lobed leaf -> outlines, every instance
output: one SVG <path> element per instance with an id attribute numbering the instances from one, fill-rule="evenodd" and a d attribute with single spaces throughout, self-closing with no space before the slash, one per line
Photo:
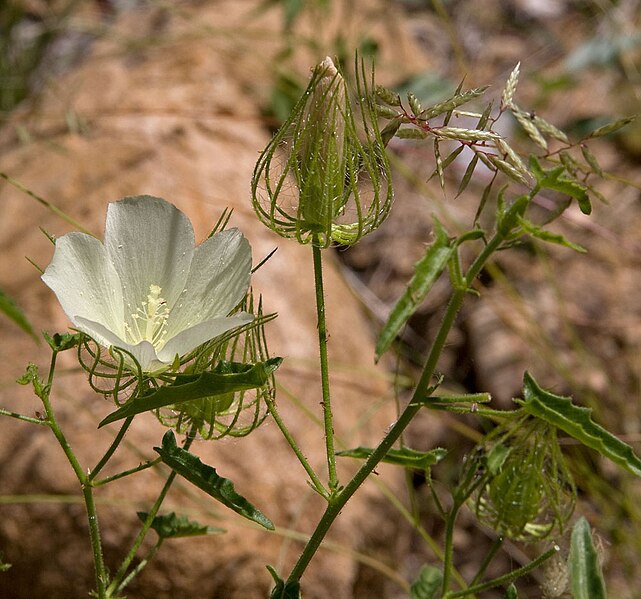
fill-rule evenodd
<path id="1" fill-rule="evenodd" d="M 207 526 L 194 521 L 190 521 L 185 515 L 178 515 L 174 512 L 154 517 L 151 526 L 161 539 L 198 536 L 206 535 L 224 532 L 224 530 L 219 528 Z M 137 512 L 139 519 L 144 522 L 148 519 L 148 512 Z"/>
<path id="2" fill-rule="evenodd" d="M 543 169 L 535 156 L 531 154 L 529 163 L 538 185 L 542 188 L 546 188 L 563 193 L 577 200 L 580 210 L 588 216 L 591 212 L 591 205 L 588 194 L 588 188 L 577 181 L 563 176 L 566 170 L 564 165 L 558 166 L 548 170 Z"/>
<path id="3" fill-rule="evenodd" d="M 641 460 L 634 452 L 632 448 L 592 420 L 591 415 L 592 409 L 573 404 L 571 398 L 559 396 L 553 394 L 540 388 L 532 376 L 527 371 L 524 376 L 524 400 L 514 400 L 522 405 L 523 409 L 531 415 L 544 421 L 562 430 L 585 445 L 597 451 L 603 456 L 637 476 L 641 477 Z"/>
<path id="4" fill-rule="evenodd" d="M 282 364 L 282 358 L 272 358 L 266 361 L 253 364 L 246 364 L 234 362 L 222 362 L 212 371 L 207 371 L 197 374 L 179 374 L 172 383 L 155 389 L 146 395 L 135 397 L 120 408 L 113 412 L 100 422 L 99 428 L 115 421 L 144 412 L 201 398 L 221 396 L 223 402 L 227 402 L 230 393 L 256 388 L 261 386 L 268 382 L 270 375 Z"/>
<path id="5" fill-rule="evenodd" d="M 593 543 L 590 526 L 585 518 L 581 516 L 572 529 L 569 564 L 572 594 L 573 599 L 606 599 L 606 590 L 599 563 L 598 555 Z"/>
<path id="6" fill-rule="evenodd" d="M 443 574 L 441 570 L 431 565 L 427 564 L 422 566 L 417 580 L 410 586 L 410 599 L 436 599 L 440 593 L 443 580 Z"/>
<path id="7" fill-rule="evenodd" d="M 163 437 L 162 446 L 153 448 L 159 454 L 163 462 L 178 474 L 214 498 L 240 515 L 260 525 L 269 530 L 275 530 L 272 522 L 246 499 L 235 491 L 232 481 L 218 475 L 215 468 L 202 463 L 199 458 L 184 449 L 177 446 L 173 431 L 167 431 Z"/>
<path id="8" fill-rule="evenodd" d="M 525 232 L 533 237 L 545 242 L 561 245 L 582 253 L 588 252 L 585 248 L 566 239 L 563 235 L 554 233 L 537 226 L 523 218 L 519 217 L 518 221 Z"/>
<path id="9" fill-rule="evenodd" d="M 435 220 L 435 229 L 436 237 L 433 243 L 428 247 L 425 255 L 415 264 L 415 273 L 405 291 L 391 312 L 389 317 L 380 334 L 376 347 L 375 357 L 377 361 L 388 349 L 402 328 L 425 298 L 427 294 L 446 267 L 455 250 L 455 246 L 449 238 L 441 225 Z"/>

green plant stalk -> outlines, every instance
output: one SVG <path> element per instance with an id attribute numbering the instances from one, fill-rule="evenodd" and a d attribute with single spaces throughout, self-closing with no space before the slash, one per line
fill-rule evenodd
<path id="1" fill-rule="evenodd" d="M 115 592 L 117 593 L 124 589 L 147 565 L 153 558 L 159 550 L 162 544 L 164 539 L 160 538 L 154 547 L 150 551 L 136 566 L 124 579 L 116 590 Z"/>
<path id="2" fill-rule="evenodd" d="M 315 285 L 320 361 L 322 392 L 322 400 L 328 470 L 328 487 L 333 494 L 339 487 L 336 469 L 336 459 L 334 443 L 334 435 L 329 380 L 329 372 L 327 348 L 327 331 L 325 315 L 325 307 L 322 266 L 322 249 L 312 242 Z"/>
<path id="3" fill-rule="evenodd" d="M 126 418 L 115 438 L 112 443 L 96 466 L 92 469 L 88 475 L 88 480 L 92 482 L 106 464 L 116 450 L 133 420 L 133 416 Z"/>
<path id="4" fill-rule="evenodd" d="M 107 598 L 105 587 L 108 577 L 104 562 L 97 511 L 93 497 L 93 491 L 88 477 L 84 472 L 77 458 L 73 452 L 56 419 L 51 404 L 49 395 L 53 382 L 57 354 L 54 350 L 52 356 L 46 390 L 40 397 L 46 414 L 46 420 L 53 433 L 68 459 L 81 486 L 87 514 L 91 545 L 92 549 L 96 581 L 96 589 L 99 599 Z"/>
<path id="5" fill-rule="evenodd" d="M 512 571 L 502 576 L 478 585 L 472 586 L 465 590 L 449 593 L 443 596 L 446 599 L 456 599 L 479 593 L 494 587 L 509 583 L 534 570 L 554 555 L 558 553 L 559 549 L 556 545 L 525 566 Z"/>
<path id="6" fill-rule="evenodd" d="M 311 466 L 291 434 L 283 422 L 273 400 L 266 400 L 268 411 L 276 423 L 286 440 L 310 478 L 313 488 L 322 496 L 327 499 L 330 495 Z"/>
<path id="7" fill-rule="evenodd" d="M 177 474 L 173 469 L 168 477 L 155 502 L 150 510 L 146 519 L 139 533 L 135 539 L 130 550 L 123 560 L 111 583 L 107 589 L 108 597 L 112 597 L 117 592 L 121 591 L 124 587 L 124 581 L 126 576 L 127 570 L 131 564 L 138 550 L 142 544 L 150 527 L 162 504 Z M 193 432 L 187 436 L 183 448 L 188 450 L 195 438 Z"/>
<path id="8" fill-rule="evenodd" d="M 39 418 L 31 417 L 18 413 L 7 410 L 3 408 L 0 408 L 0 416 L 8 416 L 16 419 L 34 424 L 49 426 L 48 425 L 47 421 Z"/>
<path id="9" fill-rule="evenodd" d="M 137 466 L 102 479 L 92 481 L 92 486 L 97 487 L 102 486 L 111 482 L 150 468 L 162 462 L 162 458 L 156 458 L 156 459 L 145 462 Z"/>
<path id="10" fill-rule="evenodd" d="M 424 406 L 416 401 L 426 396 L 439 358 L 445 345 L 447 338 L 466 295 L 485 263 L 504 240 L 504 236 L 497 232 L 477 257 L 468 270 L 463 284 L 455 288 L 450 298 L 447 308 L 427 359 L 420 379 L 410 402 L 387 434 L 350 481 L 340 492 L 330 498 L 329 503 L 316 528 L 287 579 L 288 585 L 299 581 L 328 531 L 334 521 L 347 502 L 380 462 L 418 412 Z"/>

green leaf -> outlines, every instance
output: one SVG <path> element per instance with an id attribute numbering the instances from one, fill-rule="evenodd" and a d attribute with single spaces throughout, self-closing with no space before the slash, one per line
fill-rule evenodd
<path id="1" fill-rule="evenodd" d="M 442 571 L 433 566 L 427 564 L 422 566 L 417 580 L 410 586 L 410 599 L 436 599 L 440 594 L 443 577 Z"/>
<path id="2" fill-rule="evenodd" d="M 502 201 L 502 195 L 501 193 L 498 204 L 497 225 L 498 232 L 506 238 L 516 226 L 519 220 L 525 212 L 530 202 L 530 197 L 527 195 L 523 195 L 517 198 L 510 206 L 505 208 Z"/>
<path id="3" fill-rule="evenodd" d="M 531 155 L 529 161 L 530 168 L 535 176 L 538 185 L 542 188 L 550 189 L 567 195 L 577 200 L 580 210 L 585 214 L 590 214 L 592 209 L 588 194 L 588 188 L 577 181 L 563 176 L 566 171 L 565 166 L 562 165 L 548 170 L 543 169 L 535 156 Z"/>
<path id="4" fill-rule="evenodd" d="M 0 551 L 0 572 L 5 572 L 9 570 L 12 566 L 12 564 L 6 562 L 5 563 L 3 554 Z"/>
<path id="5" fill-rule="evenodd" d="M 582 516 L 574 526 L 571 537 L 571 543 L 569 559 L 569 565 L 572 594 L 573 599 L 605 599 L 607 594 L 599 563 L 598 555 L 593 543 L 590 527 L 586 519 Z"/>
<path id="6" fill-rule="evenodd" d="M 633 451 L 631 447 L 610 433 L 591 419 L 591 409 L 575 405 L 569 397 L 558 396 L 540 388 L 531 375 L 527 371 L 524 376 L 524 400 L 516 400 L 529 414 L 546 422 L 562 430 L 585 445 L 597 451 L 603 456 L 637 476 L 641 477 L 641 460 Z"/>
<path id="7" fill-rule="evenodd" d="M 588 251 L 583 246 L 574 243 L 566 239 L 563 235 L 553 233 L 537 226 L 523 218 L 519 217 L 518 221 L 524 231 L 533 237 L 545 242 L 564 246 L 579 252 L 584 253 Z"/>
<path id="8" fill-rule="evenodd" d="M 16 382 L 21 385 L 25 385 L 32 384 L 36 396 L 42 399 L 48 395 L 50 389 L 49 385 L 46 385 L 44 381 L 39 377 L 38 368 L 35 364 L 29 363 L 24 374 L 19 378 L 18 378 Z"/>
<path id="9" fill-rule="evenodd" d="M 436 237 L 433 243 L 428 247 L 425 255 L 415 264 L 415 273 L 410 282 L 408 287 L 392 310 L 388 319 L 382 330 L 377 343 L 375 356 L 377 361 L 386 352 L 402 328 L 425 298 L 427 294 L 446 267 L 448 262 L 455 250 L 454 245 L 439 222 L 434 220 Z"/>
<path id="10" fill-rule="evenodd" d="M 61 352 L 80 345 L 85 335 L 82 333 L 77 333 L 73 334 L 67 333 L 62 334 L 56 333 L 51 336 L 46 332 L 43 332 L 43 336 L 48 344 L 54 352 Z"/>
<path id="11" fill-rule="evenodd" d="M 39 341 L 39 340 L 27 318 L 14 301 L 1 290 L 0 291 L 0 312 L 2 312 L 20 328 L 34 339 L 34 340 Z"/>
<path id="12" fill-rule="evenodd" d="M 518 592 L 514 584 L 510 584 L 506 591 L 505 599 L 518 599 Z"/>
<path id="13" fill-rule="evenodd" d="M 402 448 L 400 449 L 390 449 L 381 461 L 387 463 L 415 469 L 427 470 L 445 457 L 447 450 L 440 448 L 436 448 L 429 451 L 420 451 L 408 448 Z M 374 448 L 359 447 L 358 448 L 337 452 L 339 456 L 356 458 L 361 459 L 368 459 L 374 451 Z"/>
<path id="14" fill-rule="evenodd" d="M 301 596 L 300 583 L 297 581 L 289 583 L 285 582 L 277 573 L 275 569 L 272 566 L 268 565 L 266 567 L 272 576 L 276 584 L 270 595 L 270 599 L 299 599 Z"/>
<path id="15" fill-rule="evenodd" d="M 622 128 L 630 123 L 636 119 L 636 115 L 632 116 L 625 117 L 613 122 L 598 128 L 589 135 L 589 138 L 601 137 L 612 133 Z"/>
<path id="16" fill-rule="evenodd" d="M 197 536 L 207 535 L 224 532 L 224 529 L 203 525 L 197 522 L 191 521 L 184 515 L 178 515 L 174 512 L 154 517 L 151 527 L 158 535 L 162 539 Z M 139 518 L 143 522 L 147 521 L 148 512 L 136 512 Z"/>
<path id="17" fill-rule="evenodd" d="M 220 362 L 213 371 L 208 371 L 197 374 L 179 374 L 171 384 L 155 389 L 145 395 L 136 397 L 117 410 L 113 412 L 100 422 L 99 428 L 115 421 L 141 413 L 170 405 L 175 405 L 188 401 L 209 397 L 221 396 L 221 410 L 229 403 L 229 394 L 236 392 L 260 387 L 268 381 L 269 377 L 282 363 L 282 358 L 272 358 L 266 361 L 253 364 L 247 364 L 232 362 Z"/>
<path id="18" fill-rule="evenodd" d="M 236 492 L 231 481 L 218 475 L 214 468 L 202 463 L 198 457 L 177 446 L 173 431 L 167 431 L 163 437 L 161 449 L 155 446 L 154 450 L 159 454 L 163 461 L 177 473 L 215 499 L 242 516 L 259 524 L 269 530 L 274 530 L 274 524 L 247 500 Z"/>

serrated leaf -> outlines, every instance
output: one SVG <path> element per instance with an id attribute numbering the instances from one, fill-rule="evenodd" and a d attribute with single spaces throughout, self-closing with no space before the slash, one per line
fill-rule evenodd
<path id="1" fill-rule="evenodd" d="M 436 599 L 440 594 L 443 578 L 441 570 L 431 565 L 426 564 L 422 566 L 417 580 L 410 586 L 410 599 Z"/>
<path id="2" fill-rule="evenodd" d="M 221 396 L 223 403 L 228 403 L 230 394 L 236 392 L 260 387 L 268 381 L 271 374 L 282 364 L 282 358 L 272 358 L 266 361 L 253 364 L 247 364 L 232 362 L 220 362 L 213 371 L 208 371 L 197 374 L 179 374 L 172 383 L 156 389 L 145 395 L 136 397 L 117 410 L 113 412 L 100 422 L 99 428 L 115 421 L 141 413 L 170 405 L 177 405 L 184 402 L 209 397 Z M 226 409 L 225 405 L 221 405 L 221 409 Z"/>
<path id="3" fill-rule="evenodd" d="M 271 566 L 267 564 L 267 568 L 275 582 L 275 586 L 270 595 L 270 599 L 300 599 L 301 595 L 300 584 L 298 581 L 290 583 L 286 583 L 277 573 L 275 569 Z"/>
<path id="4" fill-rule="evenodd" d="M 558 428 L 574 438 L 635 475 L 641 477 L 641 460 L 634 452 L 632 448 L 592 420 L 591 415 L 592 409 L 573 404 L 571 398 L 555 395 L 540 388 L 532 376 L 527 371 L 524 376 L 524 400 L 516 400 L 529 414 L 546 422 Z"/>
<path id="5" fill-rule="evenodd" d="M 195 521 L 191 521 L 184 515 L 177 515 L 174 511 L 167 514 L 155 516 L 151 524 L 151 528 L 157 533 L 160 538 L 165 539 L 184 537 L 200 536 L 225 532 L 224 529 L 203 525 Z M 139 519 L 144 523 L 149 515 L 147 512 L 136 512 Z"/>
<path id="6" fill-rule="evenodd" d="M 49 386 L 39 377 L 38 368 L 35 364 L 29 363 L 24 374 L 19 378 L 18 378 L 16 382 L 21 385 L 25 385 L 32 384 L 36 396 L 42 399 L 49 393 Z"/>
<path id="7" fill-rule="evenodd" d="M 215 468 L 202 463 L 198 457 L 177 446 L 173 431 L 167 431 L 163 437 L 162 446 L 153 448 L 159 454 L 163 462 L 178 474 L 202 490 L 215 499 L 245 518 L 255 522 L 269 530 L 274 530 L 274 524 L 247 500 L 236 492 L 232 481 L 218 475 Z"/>
<path id="8" fill-rule="evenodd" d="M 35 333 L 31 325 L 23 312 L 12 299 L 1 290 L 0 291 L 0 312 L 2 312 L 21 329 L 33 338 L 34 340 L 39 341 L 39 339 Z"/>
<path id="9" fill-rule="evenodd" d="M 414 469 L 427 470 L 445 457 L 448 451 L 442 448 L 438 448 L 428 451 L 420 451 L 405 447 L 398 449 L 390 449 L 381 461 L 386 463 Z M 352 449 L 338 452 L 337 455 L 344 457 L 349 457 L 367 460 L 375 450 L 372 448 L 360 447 Z"/>
<path id="10" fill-rule="evenodd" d="M 415 273 L 405 291 L 391 312 L 389 317 L 380 334 L 376 347 L 375 357 L 377 361 L 382 354 L 386 352 L 402 328 L 425 298 L 427 294 L 446 267 L 448 262 L 455 250 L 454 246 L 441 225 L 435 220 L 435 229 L 436 237 L 433 243 L 428 247 L 424 256 L 415 264 Z"/>
<path id="11" fill-rule="evenodd" d="M 583 246 L 574 243 L 566 239 L 563 235 L 554 233 L 537 226 L 523 218 L 519 217 L 518 221 L 524 231 L 533 237 L 545 242 L 564 246 L 579 252 L 584 253 L 588 251 Z"/>
<path id="12" fill-rule="evenodd" d="M 574 526 L 572 531 L 570 553 L 568 561 L 569 565 L 571 586 L 573 599 L 605 599 L 607 594 L 599 563 L 598 555 L 593 543 L 591 529 L 586 519 L 582 516 Z"/>

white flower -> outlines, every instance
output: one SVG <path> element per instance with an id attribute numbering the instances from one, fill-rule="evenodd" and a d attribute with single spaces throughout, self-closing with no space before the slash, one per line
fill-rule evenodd
<path id="1" fill-rule="evenodd" d="M 200 345 L 234 328 L 252 322 L 253 315 L 241 312 L 229 316 L 230 311 L 243 299 L 249 287 L 251 264 L 250 244 L 236 228 L 217 233 L 196 247 L 192 225 L 187 217 L 169 202 L 149 196 L 134 196 L 108 205 L 104 244 L 92 236 L 76 231 L 57 239 L 53 259 L 42 276 L 43 281 L 54 291 L 63 309 L 75 327 L 105 347 L 114 346 L 131 352 L 145 372 L 157 373 L 169 367 L 177 356 L 183 356 Z"/>

